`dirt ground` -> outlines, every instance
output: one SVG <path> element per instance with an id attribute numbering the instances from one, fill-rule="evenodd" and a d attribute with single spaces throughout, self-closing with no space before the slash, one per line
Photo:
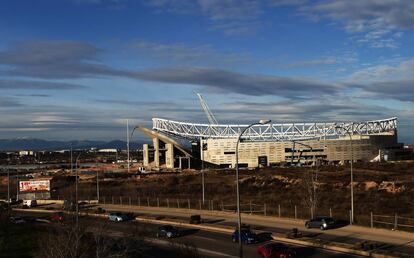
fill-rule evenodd
<path id="1" fill-rule="evenodd" d="M 262 209 L 265 204 L 267 214 L 277 214 L 279 205 L 283 215 L 293 217 L 296 205 L 298 217 L 309 217 L 312 202 L 309 197 L 315 195 L 316 213 L 325 215 L 331 212 L 337 217 L 348 218 L 350 206 L 350 166 L 345 166 L 281 168 L 266 168 L 254 170 L 241 170 L 240 181 L 240 189 L 242 205 L 249 206 L 252 202 L 253 208 Z M 369 220 L 370 213 L 394 216 L 395 212 L 400 216 L 414 218 L 414 162 L 403 162 L 401 163 L 384 163 L 354 164 L 354 199 L 355 217 L 365 223 Z M 164 199 L 189 199 L 196 204 L 202 197 L 202 177 L 199 171 L 156 175 L 146 175 L 130 177 L 102 177 L 99 184 L 100 196 L 109 200 L 113 197 L 119 201 L 119 196 L 130 197 L 134 200 L 138 198 Z M 235 207 L 236 194 L 234 170 L 205 170 L 205 199 Z M 84 198 L 96 199 L 96 181 L 93 176 L 81 178 L 79 189 L 80 196 Z M 71 184 L 55 190 L 52 194 L 61 198 L 67 198 L 74 195 L 74 188 Z M 0 190 L 5 193 L 5 187 L 3 183 Z"/>
<path id="2" fill-rule="evenodd" d="M 293 216 L 295 205 L 299 217 L 308 217 L 312 204 L 309 200 L 311 195 L 315 194 L 316 205 L 318 214 L 328 214 L 330 210 L 339 217 L 347 218 L 350 207 L 350 168 L 346 166 L 338 167 L 298 168 L 269 168 L 253 170 L 242 170 L 240 177 L 240 188 L 242 203 L 247 205 L 251 203 L 256 207 L 261 207 L 266 204 L 268 214 L 277 214 L 279 204 L 283 213 Z M 414 163 L 400 163 L 396 164 L 354 164 L 354 194 L 355 216 L 365 220 L 369 217 L 371 211 L 375 214 L 393 215 L 396 213 L 402 216 L 414 218 Z M 136 198 L 158 198 L 163 200 L 176 198 L 183 199 L 200 200 L 202 196 L 201 172 L 197 171 L 184 173 L 153 176 L 145 176 L 115 180 L 101 180 L 100 187 L 100 195 L 109 198 L 122 196 Z M 210 170 L 205 172 L 205 193 L 206 199 L 227 205 L 235 204 L 236 197 L 235 178 L 234 170 Z M 82 196 L 96 196 L 96 182 L 89 180 L 82 183 L 80 189 Z M 71 193 L 71 189 L 61 189 L 59 194 L 64 195 Z"/>

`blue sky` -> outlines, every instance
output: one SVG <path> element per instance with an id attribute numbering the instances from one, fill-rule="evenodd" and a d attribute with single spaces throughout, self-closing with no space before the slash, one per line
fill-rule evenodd
<path id="1" fill-rule="evenodd" d="M 33 137 L 47 139 L 85 139 L 108 140 L 124 138 L 125 119 L 130 119 L 132 124 L 151 126 L 151 117 L 159 117 L 183 121 L 206 122 L 206 118 L 199 105 L 195 92 L 201 92 L 220 123 L 248 123 L 260 117 L 269 118 L 276 122 L 375 120 L 395 116 L 399 116 L 399 134 L 402 141 L 413 142 L 414 116 L 414 2 L 409 0 L 339 0 L 335 1 L 279 0 L 141 0 L 31 0 L 0 1 L 0 119 L 0 138 Z"/>

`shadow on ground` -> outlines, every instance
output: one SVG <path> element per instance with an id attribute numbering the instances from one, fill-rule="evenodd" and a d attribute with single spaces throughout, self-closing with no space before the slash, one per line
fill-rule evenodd
<path id="1" fill-rule="evenodd" d="M 296 257 L 306 257 L 314 255 L 316 252 L 314 248 L 306 247 L 293 247 L 295 248 L 291 248 L 296 252 Z"/>
<path id="2" fill-rule="evenodd" d="M 262 232 L 264 233 L 259 233 L 257 234 L 258 242 L 259 243 L 260 243 L 272 240 L 273 239 L 272 237 L 272 233 L 270 232 Z"/>
<path id="3" fill-rule="evenodd" d="M 180 236 L 186 236 L 194 234 L 200 231 L 198 230 L 200 229 L 180 229 Z"/>

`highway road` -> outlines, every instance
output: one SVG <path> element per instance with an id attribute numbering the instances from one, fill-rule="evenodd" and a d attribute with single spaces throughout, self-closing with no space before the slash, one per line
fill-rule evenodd
<path id="1" fill-rule="evenodd" d="M 387 230 L 383 229 L 373 229 L 357 226 L 348 226 L 331 230 L 321 231 L 318 229 L 306 229 L 302 220 L 283 219 L 277 218 L 243 214 L 242 219 L 244 223 L 249 224 L 258 230 L 267 231 L 274 233 L 284 234 L 293 228 L 297 228 L 305 234 L 311 235 L 316 238 L 329 241 L 353 244 L 367 240 L 385 243 L 384 248 L 395 251 L 413 255 L 414 257 L 414 233 Z M 174 219 L 188 222 L 188 219 L 191 214 L 201 214 L 208 224 L 223 225 L 235 227 L 237 221 L 234 213 L 213 212 L 207 211 L 167 208 L 147 207 L 112 205 L 99 205 L 103 208 L 109 211 L 124 211 L 133 212 L 142 216 L 148 215 L 155 216 L 162 216 L 166 218 Z"/>
<path id="2" fill-rule="evenodd" d="M 151 256 L 154 257 L 169 257 L 168 256 L 169 241 L 180 243 L 189 243 L 194 245 L 197 247 L 201 257 L 206 258 L 221 257 L 228 258 L 238 258 L 238 245 L 232 242 L 230 234 L 218 233 L 195 229 L 181 227 L 180 230 L 183 236 L 173 239 L 162 239 L 152 238 L 149 240 L 153 245 L 159 247 L 152 251 Z M 139 226 L 145 227 L 150 232 L 155 232 L 158 225 L 157 225 L 135 221 L 121 222 L 113 222 L 107 221 L 105 225 L 113 232 L 125 234 L 133 233 L 136 227 Z M 307 247 L 295 245 L 295 246 L 291 245 L 299 257 L 331 257 L 335 258 L 356 257 L 360 257 L 357 256 L 333 252 L 321 249 Z M 261 243 L 258 244 L 244 245 L 244 257 L 249 258 L 259 257 L 256 252 L 257 248 Z M 50 216 L 43 213 L 32 213 L 28 211 L 26 212 L 17 212 L 21 215 L 27 216 L 46 217 Z M 96 221 L 98 218 L 86 217 L 82 217 L 80 221 Z M 107 219 L 99 219 L 103 221 Z"/>

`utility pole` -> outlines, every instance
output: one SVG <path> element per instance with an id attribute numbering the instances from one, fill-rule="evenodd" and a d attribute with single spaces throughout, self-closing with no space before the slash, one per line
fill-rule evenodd
<path id="1" fill-rule="evenodd" d="M 8 181 L 7 196 L 7 201 L 10 205 L 10 171 L 8 165 L 6 166 L 7 172 Z"/>
<path id="2" fill-rule="evenodd" d="M 97 175 L 96 173 L 97 181 L 97 198 L 98 204 L 100 199 L 99 190 L 99 171 L 97 168 Z"/>
<path id="3" fill-rule="evenodd" d="M 73 152 L 72 147 L 72 142 L 70 145 L 70 164 L 71 162 L 70 167 L 70 173 L 72 177 L 73 174 L 73 159 L 72 150 Z"/>
<path id="4" fill-rule="evenodd" d="M 79 172 L 78 172 L 80 165 L 78 165 L 80 155 L 83 152 L 79 153 L 75 161 L 76 163 L 76 177 L 75 190 L 76 208 L 76 226 L 78 226 L 79 214 L 79 208 L 78 191 L 78 178 Z"/>
<path id="5" fill-rule="evenodd" d="M 17 166 L 16 172 L 17 170 L 16 178 L 17 182 L 16 197 L 16 201 L 20 200 L 19 199 L 19 169 Z"/>
<path id="6" fill-rule="evenodd" d="M 130 171 L 130 156 L 129 141 L 129 120 L 127 119 L 126 123 L 127 121 L 127 162 L 128 174 Z"/>

